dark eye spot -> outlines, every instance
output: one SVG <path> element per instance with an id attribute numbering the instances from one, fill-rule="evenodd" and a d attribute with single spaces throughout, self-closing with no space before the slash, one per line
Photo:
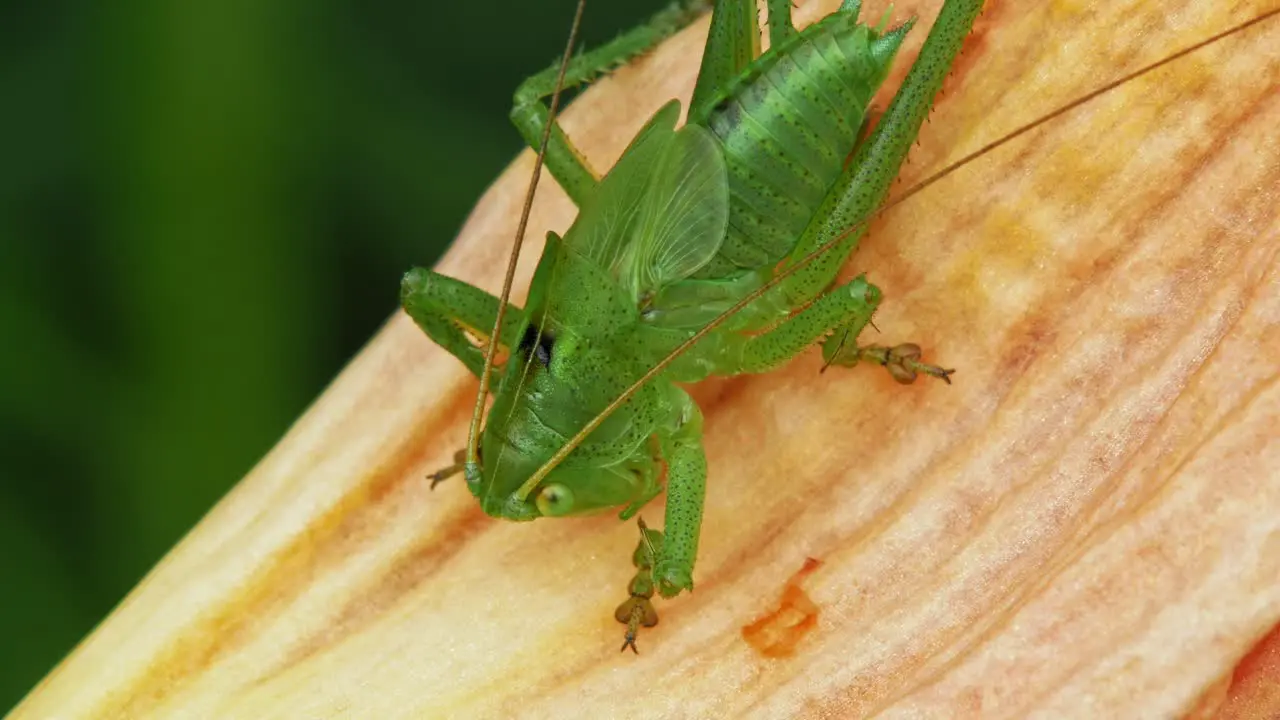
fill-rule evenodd
<path id="1" fill-rule="evenodd" d="M 518 347 L 520 354 L 525 358 L 526 362 L 534 358 L 545 367 L 549 367 L 551 362 L 554 343 L 554 337 L 548 329 L 539 327 L 533 324 L 526 326 Z"/>

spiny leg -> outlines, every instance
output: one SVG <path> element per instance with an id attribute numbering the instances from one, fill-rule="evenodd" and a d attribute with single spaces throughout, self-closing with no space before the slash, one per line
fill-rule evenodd
<path id="1" fill-rule="evenodd" d="M 647 23 L 629 31 L 607 44 L 573 58 L 565 71 L 564 88 L 570 88 L 583 84 L 643 53 L 698 18 L 705 9 L 705 0 L 691 0 L 667 8 L 654 15 Z M 539 145 L 550 116 L 549 109 L 543 101 L 553 94 L 560 68 L 557 64 L 525 80 L 515 92 L 510 118 L 527 143 L 536 149 Z M 556 121 L 551 121 L 551 132 L 544 161 L 547 168 L 577 206 L 581 206 L 597 184 L 598 177 L 587 165 L 585 160 Z"/>
<path id="2" fill-rule="evenodd" d="M 852 228 L 837 244 L 786 280 L 777 292 L 799 306 L 830 285 L 865 231 L 865 222 L 884 200 L 915 138 L 981 7 L 981 0 L 947 0 L 906 79 L 869 137 L 859 143 L 853 159 L 823 203 L 817 217 L 793 250 L 789 262 L 796 262 Z M 824 356 L 829 364 L 853 365 L 860 361 L 875 361 L 886 367 L 899 382 L 909 383 L 921 372 L 948 381 L 951 370 L 919 362 L 920 348 L 911 343 L 890 347 L 876 345 L 857 347 L 856 337 L 868 320 L 855 320 L 846 324 L 824 344 Z"/>
<path id="3" fill-rule="evenodd" d="M 801 303 L 826 288 L 836 277 L 865 229 L 865 222 L 885 199 L 956 57 L 982 6 L 981 0 L 947 0 L 906 78 L 869 138 L 860 144 L 853 160 L 829 193 L 815 220 L 792 251 L 788 261 L 796 262 L 847 230 L 854 229 L 835 245 L 782 283 L 781 291 L 794 302 Z"/>

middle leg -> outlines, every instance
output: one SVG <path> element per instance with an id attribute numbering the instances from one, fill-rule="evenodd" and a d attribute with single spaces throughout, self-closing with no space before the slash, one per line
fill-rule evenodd
<path id="1" fill-rule="evenodd" d="M 780 366 L 813 344 L 823 340 L 824 356 L 828 363 L 852 366 L 861 361 L 879 362 L 900 382 L 912 382 L 920 372 L 945 380 L 954 371 L 920 362 L 919 346 L 905 344 L 890 348 L 877 345 L 861 347 L 856 344 L 856 337 L 870 321 L 881 299 L 880 290 L 860 276 L 822 295 L 802 310 L 766 332 L 752 336 L 729 334 L 718 337 L 721 344 L 715 354 L 716 372 L 720 374 L 763 373 Z"/>

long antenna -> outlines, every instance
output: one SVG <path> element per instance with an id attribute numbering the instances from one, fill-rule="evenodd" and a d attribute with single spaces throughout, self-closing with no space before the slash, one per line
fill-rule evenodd
<path id="1" fill-rule="evenodd" d="M 536 190 L 563 88 L 566 74 L 577 40 L 586 0 L 579 0 L 549 105 L 549 111 L 522 210 L 509 260 L 492 331 L 487 346 L 484 365 L 480 378 L 480 385 L 469 429 L 464 467 L 467 481 L 472 482 L 479 471 L 478 444 L 485 404 L 504 317 L 514 280 L 515 273 Z"/>
<path id="2" fill-rule="evenodd" d="M 725 322 L 729 318 L 831 249 L 850 234 L 867 225 L 882 214 L 980 157 L 1056 118 L 1134 79 L 1279 14 L 1279 7 L 1185 48 L 1106 84 L 1011 132 L 946 166 L 910 187 L 902 194 L 886 203 L 795 263 L 783 269 L 769 281 L 737 302 L 695 333 L 647 371 L 590 421 L 535 472 L 517 491 L 526 495 L 615 411 L 695 344 Z"/>

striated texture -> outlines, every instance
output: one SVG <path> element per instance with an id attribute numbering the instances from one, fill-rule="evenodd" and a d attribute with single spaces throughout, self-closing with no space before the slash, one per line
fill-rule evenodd
<path id="1" fill-rule="evenodd" d="M 622 631 L 611 613 L 624 596 L 637 529 L 612 517 L 514 524 L 488 520 L 459 483 L 429 491 L 425 477 L 463 443 L 475 380 L 398 314 L 257 468 L 189 534 L 102 625 L 19 706 L 12 718 L 585 717 L 1177 717 L 1265 717 L 1278 712 L 1276 633 L 1235 666 L 1280 620 L 1280 140 L 1280 21 L 1272 21 L 1128 86 L 982 159 L 876 221 L 848 273 L 866 270 L 887 296 L 877 323 L 886 341 L 916 340 L 957 373 L 955 383 L 898 387 L 878 368 L 819 373 L 817 350 L 770 376 L 700 384 L 711 473 L 696 593 L 659 606 L 663 623 L 640 638 L 641 656 L 617 653 Z M 1135 2 L 991 3 L 905 171 L 908 182 L 1105 81 L 1267 9 L 1267 3 Z M 566 116 L 566 126 L 598 167 L 608 166 L 651 112 L 670 96 L 690 93 L 705 20 L 591 92 Z M 496 289 L 532 160 L 524 154 L 480 202 L 441 270 Z M 779 609 L 779 593 L 804 566 L 802 616 L 817 618 L 783 653 L 760 653 L 742 630 Z M 531 240 L 568 226 L 574 209 L 548 182 L 531 221 Z M 905 1 L 894 16 L 922 15 L 902 57 L 912 59 L 937 4 Z M 836 4 L 813 0 L 799 11 L 808 22 Z M 527 279 L 541 243 L 533 242 L 521 273 Z"/>

